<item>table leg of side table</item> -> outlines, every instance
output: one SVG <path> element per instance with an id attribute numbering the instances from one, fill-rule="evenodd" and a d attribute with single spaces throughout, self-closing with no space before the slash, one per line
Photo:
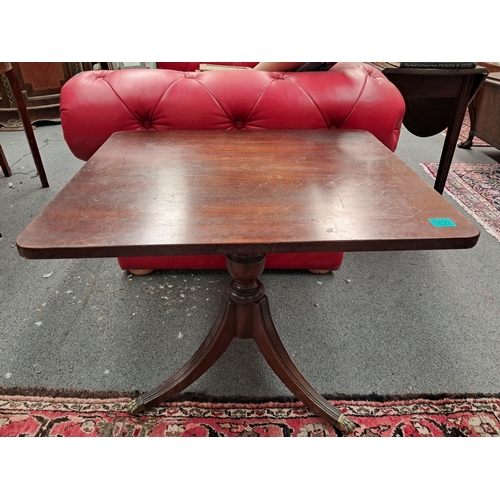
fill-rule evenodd
<path id="1" fill-rule="evenodd" d="M 324 398 L 306 381 L 293 362 L 281 341 L 273 323 L 267 298 L 264 293 L 264 287 L 258 279 L 265 266 L 265 255 L 227 255 L 228 270 L 233 278 L 223 299 L 217 319 L 208 336 L 188 362 L 176 373 L 156 388 L 132 400 L 129 406 L 129 412 L 135 414 L 157 405 L 181 392 L 209 369 L 227 348 L 234 337 L 245 339 L 253 338 L 262 354 L 270 366 L 289 390 L 309 408 L 325 420 L 346 434 L 352 433 L 356 425 Z"/>
<path id="2" fill-rule="evenodd" d="M 452 160 L 459 136 L 460 131 L 472 90 L 474 82 L 474 75 L 470 75 L 463 78 L 461 90 L 458 98 L 455 116 L 451 125 L 447 131 L 442 153 L 440 160 L 435 182 L 434 189 L 441 194 L 443 193 Z"/>
<path id="3" fill-rule="evenodd" d="M 470 127 L 468 137 L 463 141 L 456 146 L 463 149 L 469 149 L 473 146 L 473 142 L 475 134 L 474 129 L 475 131 L 476 115 L 476 107 L 475 105 L 476 99 L 475 99 L 469 103 L 468 107 L 470 122 Z"/>

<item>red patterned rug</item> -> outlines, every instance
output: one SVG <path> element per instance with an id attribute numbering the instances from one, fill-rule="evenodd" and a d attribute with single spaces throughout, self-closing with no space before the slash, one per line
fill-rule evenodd
<path id="1" fill-rule="evenodd" d="M 342 433 L 313 414 L 302 404 L 293 400 L 248 402 L 210 401 L 192 394 L 184 394 L 184 399 L 166 403 L 141 415 L 130 416 L 126 409 L 131 395 L 86 393 L 78 396 L 67 391 L 50 391 L 28 389 L 0 388 L 0 436 L 18 437 L 23 436 L 43 437 L 47 436 L 82 437 L 263 437 L 341 437 Z M 478 396 L 439 396 L 387 398 L 380 397 L 352 398 L 326 397 L 357 424 L 353 437 L 412 437 L 416 436 L 439 437 L 500 436 L 500 395 Z"/>
<path id="2" fill-rule="evenodd" d="M 494 163 L 452 163 L 444 190 L 454 199 L 484 227 L 486 231 L 500 241 L 500 164 Z M 425 170 L 435 179 L 439 163 L 421 163 Z"/>
<path id="3" fill-rule="evenodd" d="M 461 143 L 467 140 L 469 135 L 471 125 L 470 121 L 470 117 L 468 109 L 465 114 L 461 129 L 457 143 Z M 489 144 L 478 138 L 474 137 L 472 145 L 475 146 L 487 146 L 491 147 Z M 442 135 L 446 135 L 447 131 L 448 130 L 442 131 Z"/>

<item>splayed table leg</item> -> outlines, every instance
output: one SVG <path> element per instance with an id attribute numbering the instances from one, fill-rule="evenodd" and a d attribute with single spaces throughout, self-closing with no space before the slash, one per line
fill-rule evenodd
<path id="1" fill-rule="evenodd" d="M 227 255 L 228 270 L 233 278 L 226 292 L 217 318 L 208 336 L 196 352 L 180 370 L 156 388 L 132 400 L 129 406 L 129 412 L 135 414 L 157 405 L 178 394 L 205 373 L 217 360 L 227 348 L 234 337 L 245 339 L 253 338 L 262 354 L 272 369 L 293 394 L 315 413 L 347 435 L 354 430 L 355 424 L 324 398 L 308 383 L 293 362 L 281 341 L 272 320 L 268 302 L 262 283 L 258 279 L 265 267 L 265 255 L 261 254 Z"/>

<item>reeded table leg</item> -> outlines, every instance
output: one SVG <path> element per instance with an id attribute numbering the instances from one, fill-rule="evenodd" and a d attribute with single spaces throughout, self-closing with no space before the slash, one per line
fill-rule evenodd
<path id="1" fill-rule="evenodd" d="M 188 362 L 176 373 L 156 388 L 133 400 L 129 404 L 128 409 L 130 413 L 135 414 L 151 407 L 155 406 L 168 399 L 178 394 L 184 389 L 190 385 L 209 369 L 228 347 L 234 335 L 230 319 L 234 314 L 233 307 L 229 300 L 224 299 L 217 319 L 208 336 Z"/>
<path id="2" fill-rule="evenodd" d="M 264 287 L 258 279 L 264 268 L 266 255 L 227 255 L 228 270 L 233 278 L 226 292 L 216 321 L 205 341 L 187 363 L 175 374 L 155 389 L 131 401 L 128 412 L 134 414 L 156 405 L 178 394 L 207 371 L 227 348 L 234 337 L 246 339 L 253 338 L 262 354 L 272 369 L 295 396 L 299 398 L 309 408 L 335 427 L 348 434 L 355 428 L 355 424 L 351 421 L 319 394 L 306 380 L 296 367 L 282 343 L 273 323 L 267 298 L 264 293 Z"/>
<path id="3" fill-rule="evenodd" d="M 262 299 L 254 305 L 254 314 L 260 319 L 254 323 L 255 327 L 253 335 L 259 349 L 269 365 L 291 392 L 309 408 L 325 420 L 347 434 L 354 430 L 355 424 L 344 415 L 317 392 L 306 380 L 293 362 L 281 341 L 272 320 L 267 297 Z"/>

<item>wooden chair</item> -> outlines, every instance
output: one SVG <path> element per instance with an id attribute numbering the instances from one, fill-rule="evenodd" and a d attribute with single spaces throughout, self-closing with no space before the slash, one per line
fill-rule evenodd
<path id="1" fill-rule="evenodd" d="M 49 187 L 46 175 L 40 155 L 32 127 L 19 83 L 10 63 L 8 62 L 0 62 L 0 74 L 5 74 L 10 84 L 20 117 L 22 121 L 24 129 L 35 164 L 39 176 L 41 181 L 42 187 Z M 5 176 L 8 177 L 12 175 L 11 171 L 0 145 L 0 165 Z"/>

